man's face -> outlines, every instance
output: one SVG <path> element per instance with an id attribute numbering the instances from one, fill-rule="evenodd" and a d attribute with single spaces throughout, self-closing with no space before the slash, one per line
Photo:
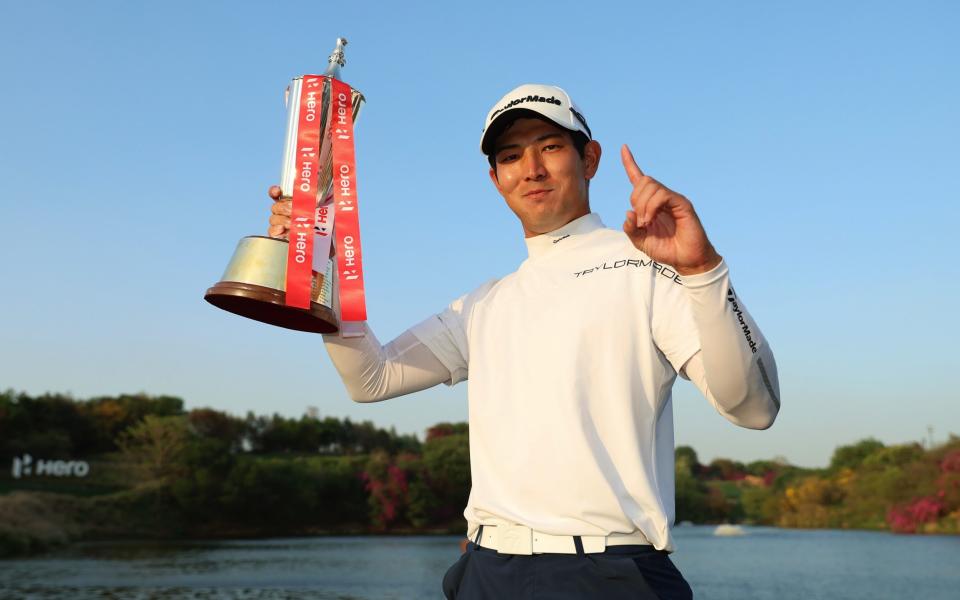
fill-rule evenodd
<path id="1" fill-rule="evenodd" d="M 589 142 L 581 158 L 568 131 L 551 123 L 534 118 L 522 118 L 516 120 L 496 141 L 494 147 L 496 168 L 490 170 L 490 178 L 511 209 L 521 221 L 526 237 L 530 237 L 553 231 L 590 212 L 587 182 L 596 172 L 600 155 L 600 145 L 594 141 Z"/>

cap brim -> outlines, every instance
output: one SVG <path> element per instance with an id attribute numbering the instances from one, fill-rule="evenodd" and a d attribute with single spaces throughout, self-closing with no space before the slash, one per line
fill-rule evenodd
<path id="1" fill-rule="evenodd" d="M 494 144 L 501 134 L 515 121 L 520 118 L 534 118 L 556 124 L 553 120 L 539 112 L 524 108 L 513 108 L 498 115 L 485 131 L 481 143 L 481 149 L 482 153 L 489 156 L 493 153 L 495 149 Z"/>

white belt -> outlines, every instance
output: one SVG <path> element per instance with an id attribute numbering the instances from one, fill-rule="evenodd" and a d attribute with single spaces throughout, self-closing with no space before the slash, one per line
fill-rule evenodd
<path id="1" fill-rule="evenodd" d="M 484 525 L 477 541 L 479 546 L 495 550 L 502 554 L 514 554 L 525 555 L 545 553 L 577 554 L 574 536 L 546 534 L 521 525 Z M 581 538 L 584 553 L 603 553 L 607 546 L 624 545 L 651 545 L 642 533 L 637 532 L 633 534 L 620 534 L 616 533 L 606 536 L 576 536 Z"/>

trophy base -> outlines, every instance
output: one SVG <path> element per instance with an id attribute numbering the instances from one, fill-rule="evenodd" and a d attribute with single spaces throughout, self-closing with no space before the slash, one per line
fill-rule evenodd
<path id="1" fill-rule="evenodd" d="M 310 310 L 291 307 L 285 304 L 285 292 L 267 287 L 246 283 L 222 281 L 207 290 L 204 299 L 219 308 L 238 315 L 269 324 L 293 330 L 325 334 L 336 333 L 339 328 L 337 319 L 332 309 L 316 302 L 311 302 Z"/>

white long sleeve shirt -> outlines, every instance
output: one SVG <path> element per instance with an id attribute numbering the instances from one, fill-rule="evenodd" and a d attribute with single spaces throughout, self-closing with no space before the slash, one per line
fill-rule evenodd
<path id="1" fill-rule="evenodd" d="M 670 530 L 674 517 L 674 449 L 671 390 L 678 372 L 690 378 L 724 417 L 742 427 L 769 428 L 780 408 L 776 366 L 768 344 L 731 287 L 725 263 L 704 274 L 684 278 L 638 251 L 622 232 L 606 229 L 595 214 L 589 214 L 551 233 L 526 239 L 530 257 L 514 273 L 478 288 L 382 347 L 370 331 L 365 338 L 325 337 L 326 345 L 354 400 L 375 401 L 444 383 L 468 382 L 472 490 L 465 514 L 471 535 L 478 525 L 521 524 L 551 535 L 643 534 L 657 549 L 674 550 Z"/>

